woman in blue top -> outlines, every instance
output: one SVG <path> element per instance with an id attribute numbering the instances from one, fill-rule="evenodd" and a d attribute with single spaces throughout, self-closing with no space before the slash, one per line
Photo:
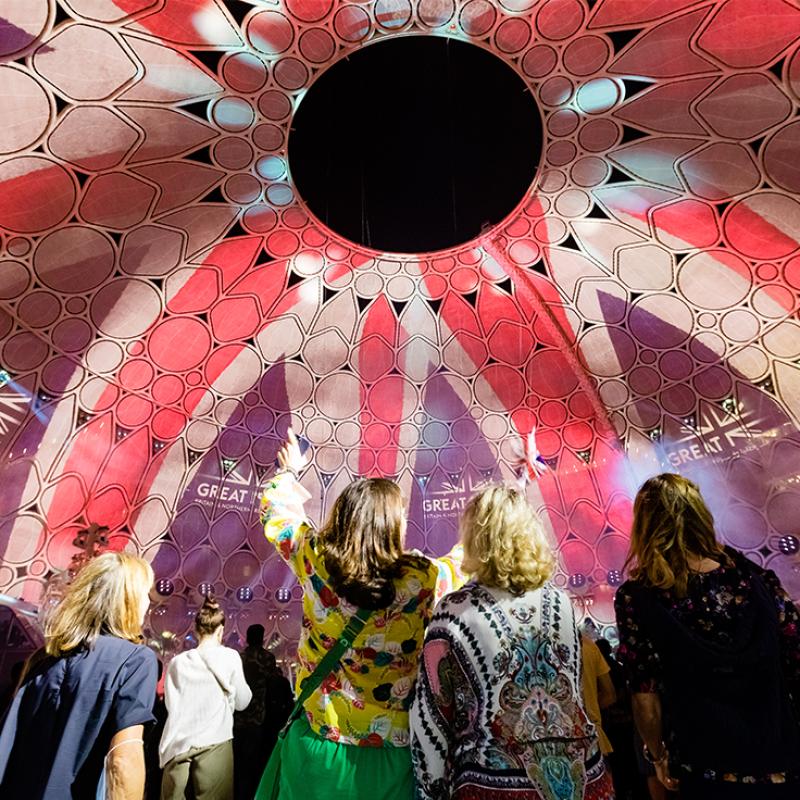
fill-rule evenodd
<path id="1" fill-rule="evenodd" d="M 78 574 L 58 607 L 45 624 L 45 650 L 35 655 L 6 716 L 0 734 L 0 797 L 39 800 L 89 799 L 99 795 L 119 800 L 140 800 L 144 789 L 143 725 L 151 721 L 157 678 L 156 654 L 139 643 L 153 578 L 152 570 L 145 560 L 125 553 L 109 552 L 95 558 Z"/>

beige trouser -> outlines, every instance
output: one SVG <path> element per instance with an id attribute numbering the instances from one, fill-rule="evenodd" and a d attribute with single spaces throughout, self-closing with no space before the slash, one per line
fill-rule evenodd
<path id="1" fill-rule="evenodd" d="M 233 755 L 232 740 L 220 744 L 201 748 L 192 748 L 187 752 L 172 759 L 164 766 L 161 788 L 161 800 L 184 800 L 186 787 L 191 783 L 193 789 L 195 800 L 233 800 Z"/>

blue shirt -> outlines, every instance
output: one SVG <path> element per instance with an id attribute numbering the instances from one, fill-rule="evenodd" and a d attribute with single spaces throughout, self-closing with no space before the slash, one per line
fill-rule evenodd
<path id="1" fill-rule="evenodd" d="M 152 713 L 157 680 L 157 658 L 151 650 L 116 637 L 101 635 L 92 648 L 83 648 L 60 658 L 45 657 L 32 667 L 5 717 L 0 735 L 0 798 L 32 800 L 63 800 L 70 797 L 85 800 L 94 797 L 112 737 L 120 730 L 155 720 Z"/>

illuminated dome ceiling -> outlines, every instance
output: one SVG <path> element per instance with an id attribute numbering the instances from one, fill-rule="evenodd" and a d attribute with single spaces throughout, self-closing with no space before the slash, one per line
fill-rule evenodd
<path id="1" fill-rule="evenodd" d="M 276 0 L 272 3 L 179 0 L 6 0 L 0 22 L 0 341 L 0 362 L 11 378 L 0 391 L 0 591 L 37 601 L 50 574 L 69 565 L 77 531 L 92 521 L 110 527 L 110 545 L 142 551 L 155 567 L 161 594 L 150 618 L 153 631 L 184 634 L 202 583 L 224 598 L 239 630 L 258 618 L 291 638 L 299 625 L 298 589 L 260 532 L 256 517 L 257 489 L 290 422 L 314 447 L 307 479 L 316 519 L 354 475 L 395 475 L 410 499 L 409 545 L 441 553 L 455 541 L 457 511 L 474 486 L 488 479 L 513 479 L 528 433 L 548 468 L 528 489 L 561 547 L 560 585 L 569 586 L 599 625 L 612 623 L 611 599 L 625 557 L 632 494 L 645 476 L 670 468 L 701 481 L 726 540 L 776 571 L 795 597 L 799 597 L 800 417 L 800 120 L 800 9 L 785 0 L 545 0 Z M 293 182 L 287 151 L 288 131 L 305 92 L 330 65 L 368 44 L 407 34 L 448 37 L 481 46 L 513 68 L 537 101 L 543 118 L 542 160 L 531 188 L 509 216 L 461 246 L 431 253 L 384 254 L 340 237 L 311 214 Z"/>

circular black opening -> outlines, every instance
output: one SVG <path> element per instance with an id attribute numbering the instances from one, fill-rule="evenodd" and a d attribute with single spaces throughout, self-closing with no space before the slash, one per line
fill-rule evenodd
<path id="1" fill-rule="evenodd" d="M 396 252 L 417 252 L 443 249 L 464 243 L 480 233 L 482 225 L 502 221 L 522 199 L 534 179 L 541 155 L 542 123 L 537 105 L 522 79 L 508 65 L 485 49 L 456 40 L 431 36 L 409 36 L 369 45 L 333 65 L 313 84 L 297 109 L 289 141 L 289 161 L 297 189 L 313 214 L 343 237 L 374 249 Z"/>

